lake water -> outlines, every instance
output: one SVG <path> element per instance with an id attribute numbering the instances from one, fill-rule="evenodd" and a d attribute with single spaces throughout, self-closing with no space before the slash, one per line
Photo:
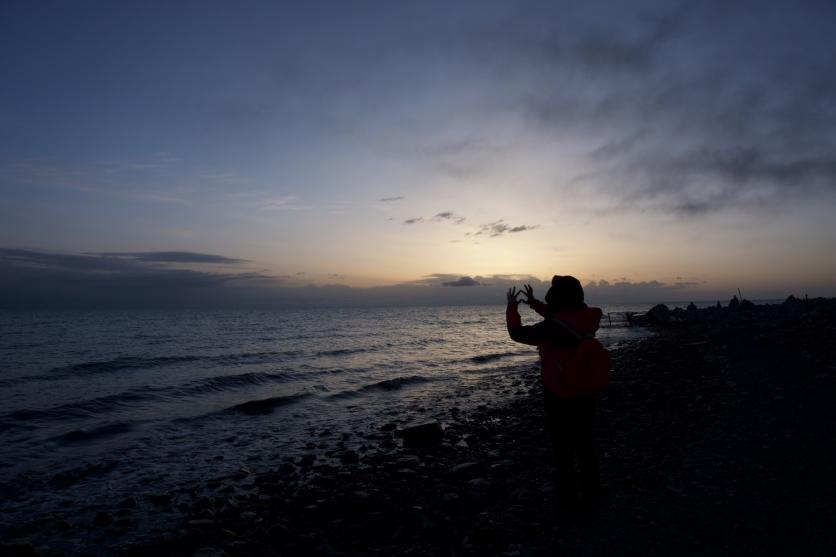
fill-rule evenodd
<path id="1" fill-rule="evenodd" d="M 385 423 L 401 424 L 424 418 L 446 419 L 450 412 L 523 395 L 521 374 L 537 375 L 537 350 L 509 341 L 504 323 L 504 306 L 483 306 L 246 311 L 0 312 L 0 477 L 2 525 L 6 526 L 58 515 L 68 506 L 84 500 L 88 512 L 106 508 L 136 493 L 164 492 L 176 486 L 238 470 L 266 468 L 281 458 L 325 449 L 336 440 L 347 446 L 363 444 L 363 432 L 376 431 Z M 647 334 L 606 317 L 597 338 L 610 347 Z M 603 307 L 605 312 L 642 311 L 649 305 Z M 521 305 L 524 323 L 534 324 L 540 317 Z"/>

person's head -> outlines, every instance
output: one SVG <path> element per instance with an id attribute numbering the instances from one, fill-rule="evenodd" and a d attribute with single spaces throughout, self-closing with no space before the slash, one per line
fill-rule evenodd
<path id="1" fill-rule="evenodd" d="M 548 307 L 551 312 L 572 311 L 586 308 L 583 289 L 578 279 L 572 276 L 563 276 L 555 275 L 552 279 L 552 285 L 545 296 L 545 301 Z"/>

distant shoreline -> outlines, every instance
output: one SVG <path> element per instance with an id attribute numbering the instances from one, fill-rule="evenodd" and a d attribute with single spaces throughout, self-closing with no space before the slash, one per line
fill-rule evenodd
<path id="1" fill-rule="evenodd" d="M 204 306 L 197 305 L 177 307 L 161 305 L 120 306 L 88 305 L 47 306 L 39 307 L 0 306 L 0 312 L 59 312 L 63 311 L 80 312 L 124 311 L 132 312 L 147 311 L 169 311 L 173 312 L 186 311 L 266 311 L 347 310 L 378 309 L 389 308 L 398 309 L 442 307 L 504 306 L 504 300 L 493 303 L 475 302 L 444 302 L 420 304 L 365 303 L 347 304 L 273 305 L 269 304 Z M 602 302 L 594 300 L 587 300 L 588 304 L 596 307 L 611 306 L 645 306 L 649 308 L 660 304 L 676 307 L 684 307 L 693 302 L 700 307 L 719 304 L 726 306 L 729 300 L 705 299 L 688 299 L 675 301 Z M 751 301 L 759 305 L 773 305 L 782 303 L 783 299 L 776 298 L 752 299 Z"/>

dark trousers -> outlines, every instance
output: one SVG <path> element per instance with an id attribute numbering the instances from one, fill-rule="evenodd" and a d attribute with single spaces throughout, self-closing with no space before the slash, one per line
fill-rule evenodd
<path id="1" fill-rule="evenodd" d="M 600 497 L 600 481 L 598 463 L 594 442 L 594 430 L 596 410 L 596 398 L 560 398 L 544 388 L 544 397 L 547 425 L 553 444 L 556 468 L 556 493 L 558 502 L 563 505 L 572 506 L 582 502 L 585 506 L 598 504 Z"/>

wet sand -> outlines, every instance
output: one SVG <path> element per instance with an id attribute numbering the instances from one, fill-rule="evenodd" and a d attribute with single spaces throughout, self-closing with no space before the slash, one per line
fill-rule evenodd
<path id="1" fill-rule="evenodd" d="M 176 518 L 150 542 L 119 548 L 126 555 L 513 555 L 830 554 L 836 546 L 836 494 L 833 457 L 836 434 L 836 300 L 816 300 L 769 306 L 661 312 L 649 320 L 657 335 L 624 347 L 615 354 L 613 382 L 600 401 L 598 438 L 606 500 L 599 509 L 571 514 L 555 512 L 552 504 L 551 451 L 544 431 L 540 388 L 533 370 L 522 377 L 521 393 L 509 400 L 497 391 L 496 403 L 467 413 L 453 409 L 440 421 L 444 429 L 440 444 L 416 449 L 403 447 L 397 420 L 363 436 L 361 444 L 345 442 L 323 454 L 312 439 L 310 454 L 277 461 L 270 472 L 257 474 L 245 469 L 229 477 L 212 479 L 173 494 L 139 494 Z M 127 500 L 113 511 L 72 527 L 117 538 L 131 529 L 134 502 Z M 34 554 L 33 546 L 4 546 L 4 554 Z"/>

